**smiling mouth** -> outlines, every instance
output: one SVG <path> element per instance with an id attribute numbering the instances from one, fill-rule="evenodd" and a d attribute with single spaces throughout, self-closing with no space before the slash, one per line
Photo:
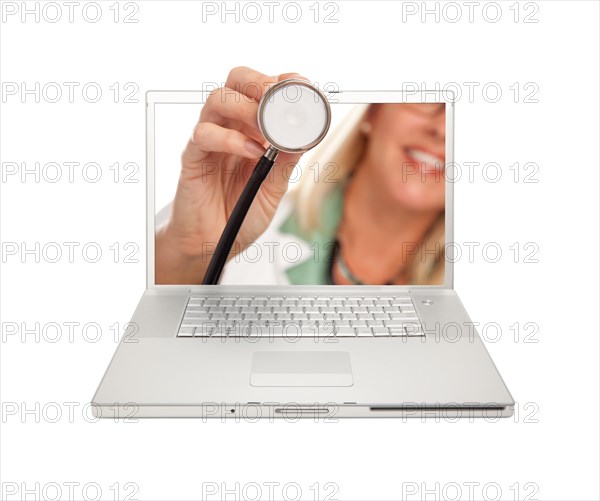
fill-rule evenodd
<path id="1" fill-rule="evenodd" d="M 410 160 L 429 170 L 434 171 L 439 171 L 443 170 L 445 166 L 443 159 L 437 156 L 423 150 L 411 148 L 405 148 L 405 153 Z"/>

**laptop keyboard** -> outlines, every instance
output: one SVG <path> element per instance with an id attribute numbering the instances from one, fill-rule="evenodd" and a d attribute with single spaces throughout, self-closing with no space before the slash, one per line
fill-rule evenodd
<path id="1" fill-rule="evenodd" d="M 409 297 L 387 296 L 313 296 L 257 295 L 235 296 L 192 296 L 189 299 L 178 333 L 178 337 L 245 337 L 252 338 L 264 336 L 296 338 L 301 337 L 363 337 L 420 336 L 424 335 L 412 301 Z"/>

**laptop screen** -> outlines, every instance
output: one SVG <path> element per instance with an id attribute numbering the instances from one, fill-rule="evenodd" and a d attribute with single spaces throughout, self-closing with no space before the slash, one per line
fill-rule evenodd
<path id="1" fill-rule="evenodd" d="M 346 99 L 331 95 L 331 126 L 326 136 L 318 146 L 300 156 L 280 155 L 245 218 L 219 283 L 229 285 L 442 285 L 445 280 L 446 208 L 447 116 L 448 104 L 441 99 L 404 99 L 376 100 Z M 224 226 L 260 155 L 244 156 L 236 154 L 248 138 L 266 145 L 259 132 L 238 119 L 217 117 L 212 113 L 203 113 L 204 102 L 158 102 L 153 104 L 154 222 L 155 284 L 200 285 Z M 214 151 L 195 156 L 200 142 Z M 218 140 L 217 134 L 228 134 L 229 143 Z M 196 127 L 199 121 L 212 123 L 200 128 L 200 139 Z"/>

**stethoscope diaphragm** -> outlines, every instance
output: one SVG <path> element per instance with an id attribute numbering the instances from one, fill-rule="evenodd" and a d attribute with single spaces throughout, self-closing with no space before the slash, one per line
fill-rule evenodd
<path id="1" fill-rule="evenodd" d="M 299 79 L 288 79 L 272 85 L 264 94 L 259 104 L 258 115 L 258 123 L 260 131 L 269 143 L 277 150 L 290 153 L 305 152 L 319 144 L 329 130 L 331 119 L 331 112 L 328 100 L 320 90 L 306 81 Z"/>

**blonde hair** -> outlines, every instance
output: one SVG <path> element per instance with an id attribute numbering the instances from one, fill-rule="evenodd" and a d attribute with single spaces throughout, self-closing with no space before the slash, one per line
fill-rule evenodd
<path id="1" fill-rule="evenodd" d="M 363 157 L 367 143 L 366 135 L 360 129 L 371 104 L 359 104 L 354 107 L 343 121 L 329 133 L 326 139 L 315 149 L 307 160 L 297 188 L 292 192 L 297 210 L 298 221 L 303 232 L 308 235 L 320 227 L 320 215 L 324 201 L 330 192 L 341 183 L 343 188 L 352 173 Z M 420 244 L 419 249 L 408 263 L 407 268 L 410 285 L 438 285 L 444 283 L 445 273 L 445 214 L 443 210 L 430 228 Z"/>

